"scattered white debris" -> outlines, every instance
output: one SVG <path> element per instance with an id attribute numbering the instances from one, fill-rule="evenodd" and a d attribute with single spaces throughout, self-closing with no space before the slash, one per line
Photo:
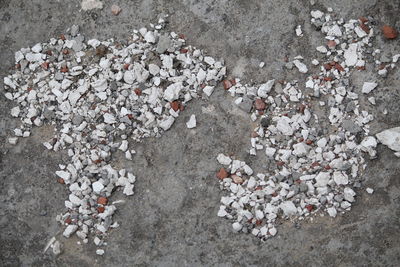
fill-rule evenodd
<path id="1" fill-rule="evenodd" d="M 299 36 L 303 36 L 302 29 L 301 30 L 301 25 L 298 25 L 295 30 L 296 35 Z"/>
<path id="2" fill-rule="evenodd" d="M 161 18 L 157 24 L 148 29 L 134 30 L 132 36 L 122 44 L 113 40 L 102 41 L 94 39 L 85 42 L 85 38 L 79 34 L 79 27 L 74 25 L 59 39 L 52 38 L 49 42 L 36 44 L 30 49 L 23 48 L 14 55 L 19 67 L 15 73 L 4 78 L 6 98 L 14 101 L 17 105 L 11 109 L 11 115 L 21 119 L 22 124 L 14 130 L 15 137 L 8 137 L 9 143 L 16 144 L 19 137 L 29 137 L 33 127 L 51 123 L 55 129 L 55 135 L 42 145 L 53 151 L 67 150 L 69 158 L 56 172 L 57 182 L 67 185 L 70 193 L 65 203 L 66 212 L 57 216 L 57 221 L 66 227 L 63 234 L 67 238 L 75 234 L 87 244 L 89 235 L 94 235 L 100 246 L 109 229 L 119 227 L 112 218 L 117 206 L 108 202 L 114 191 L 121 190 L 123 194 L 130 196 L 134 194 L 135 176 L 125 169 L 116 170 L 111 163 L 112 156 L 117 149 L 123 152 L 127 160 L 133 160 L 129 142 L 136 142 L 148 137 L 159 137 L 171 127 L 190 100 L 198 97 L 203 93 L 210 96 L 220 80 L 225 76 L 226 70 L 221 61 L 205 55 L 203 51 L 187 45 L 177 34 L 163 31 L 165 20 Z M 103 2 L 96 0 L 83 0 L 82 11 L 103 7 Z M 193 114 L 187 125 L 190 129 L 197 125 Z M 122 10 L 113 6 L 110 10 L 116 15 Z M 159 61 L 153 61 L 148 54 L 156 55 Z M 164 90 L 164 84 L 170 85 Z"/>
<path id="3" fill-rule="evenodd" d="M 265 66 L 265 62 L 260 62 L 259 67 L 259 68 L 263 68 Z"/>
<path id="4" fill-rule="evenodd" d="M 373 194 L 374 190 L 373 189 L 368 187 L 367 189 L 366 187 L 366 192 L 369 194 Z"/>
<path id="5" fill-rule="evenodd" d="M 191 129 L 196 127 L 196 118 L 194 114 L 193 113 L 190 117 L 189 121 L 186 122 L 186 124 L 187 128 Z"/>
<path id="6" fill-rule="evenodd" d="M 296 60 L 293 61 L 293 63 L 299 71 L 299 72 L 303 73 L 307 73 L 308 71 L 308 69 L 306 65 L 300 61 L 296 59 Z"/>
<path id="7" fill-rule="evenodd" d="M 373 82 L 364 82 L 362 89 L 362 93 L 367 94 L 369 93 L 377 87 L 377 83 Z"/>
<path id="8" fill-rule="evenodd" d="M 376 134 L 376 136 L 380 143 L 381 143 L 387 146 L 392 150 L 396 152 L 395 154 L 396 156 L 400 156 L 400 127 L 396 127 L 394 128 L 388 129 Z"/>

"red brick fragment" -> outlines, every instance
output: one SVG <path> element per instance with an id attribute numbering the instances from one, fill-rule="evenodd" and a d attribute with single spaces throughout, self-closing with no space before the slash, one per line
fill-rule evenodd
<path id="1" fill-rule="evenodd" d="M 227 90 L 231 88 L 232 86 L 232 85 L 231 81 L 227 80 L 224 80 L 223 82 L 223 86 L 225 90 Z"/>
<path id="2" fill-rule="evenodd" d="M 108 203 L 108 199 L 105 197 L 100 197 L 97 199 L 97 203 L 102 205 L 106 205 Z"/>
<path id="3" fill-rule="evenodd" d="M 222 179 L 220 180 L 227 178 L 229 175 L 227 171 L 226 172 L 225 168 L 221 168 L 217 173 L 217 175 L 216 173 L 217 178 Z"/>
<path id="4" fill-rule="evenodd" d="M 398 33 L 395 28 L 392 27 L 388 25 L 384 25 L 382 28 L 382 31 L 385 38 L 390 39 L 395 39 L 398 35 Z"/>

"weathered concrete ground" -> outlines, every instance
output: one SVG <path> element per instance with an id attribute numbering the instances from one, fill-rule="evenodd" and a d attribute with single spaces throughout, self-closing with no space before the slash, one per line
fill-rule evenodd
<path id="1" fill-rule="evenodd" d="M 14 147 L 7 144 L 6 139 L 19 122 L 8 115 L 12 104 L 0 95 L 0 266 L 202 266 L 206 265 L 231 266 L 400 266 L 400 161 L 386 147 L 378 146 L 379 158 L 371 162 L 365 175 L 366 185 L 375 189 L 375 194 L 369 195 L 363 190 L 358 191 L 357 201 L 352 211 L 339 218 L 318 218 L 312 223 L 302 223 L 300 230 L 288 222 L 278 228 L 278 236 L 263 243 L 249 235 L 232 233 L 230 222 L 216 217 L 221 194 L 215 177 L 217 166 L 215 156 L 220 152 L 228 152 L 249 160 L 246 152 L 252 127 L 246 114 L 237 109 L 220 87 L 209 102 L 198 100 L 192 103 L 169 131 L 160 139 L 150 139 L 137 146 L 134 163 L 116 162 L 133 170 L 137 175 L 136 194 L 120 206 L 115 218 L 121 223 L 121 227 L 110 234 L 105 256 L 95 256 L 93 245 L 78 246 L 76 238 L 66 239 L 59 237 L 64 245 L 63 254 L 56 258 L 50 253 L 41 253 L 47 241 L 60 230 L 54 217 L 63 210 L 67 189 L 55 181 L 54 172 L 65 157 L 45 149 L 41 143 L 51 135 L 51 129 L 44 127 L 35 131 L 32 137 L 21 141 Z M 293 71 L 289 73 L 282 69 L 284 56 L 304 55 L 308 64 L 315 55 L 314 46 L 322 44 L 321 35 L 309 26 L 309 12 L 312 8 L 308 1 L 183 0 L 104 1 L 106 6 L 102 11 L 79 12 L 80 1 L 16 0 L 0 0 L 0 77 L 6 75 L 13 64 L 13 54 L 16 50 L 59 35 L 73 24 L 78 24 L 87 38 L 125 38 L 131 30 L 155 21 L 160 12 L 171 14 L 168 29 L 185 34 L 189 43 L 207 50 L 212 56 L 225 58 L 231 73 L 248 81 L 262 82 L 272 78 L 279 79 L 306 78 Z M 360 1 L 343 0 L 339 1 L 316 1 L 315 9 L 331 7 L 345 19 L 371 15 L 378 21 L 378 26 L 385 22 L 400 29 L 400 2 L 389 0 L 370 0 Z M 372 112 L 377 115 L 371 132 L 400 125 L 400 72 L 397 68 L 382 82 L 377 105 Z M 375 44 L 386 50 L 400 52 L 399 40 L 388 42 L 378 37 Z M 367 77 L 376 77 L 371 67 L 364 73 L 358 73 L 353 78 L 353 84 L 359 87 Z M 186 129 L 185 124 L 191 113 L 197 114 L 198 127 L 193 130 Z M 118 17 L 111 15 L 110 7 L 115 2 L 124 10 Z M 304 38 L 294 37 L 294 27 L 303 23 Z M 203 113 L 201 107 L 215 106 L 215 112 Z M 388 116 L 378 115 L 386 106 L 389 110 Z M 267 64 L 262 70 L 257 67 L 261 59 Z M 115 194 L 114 199 L 124 198 Z"/>

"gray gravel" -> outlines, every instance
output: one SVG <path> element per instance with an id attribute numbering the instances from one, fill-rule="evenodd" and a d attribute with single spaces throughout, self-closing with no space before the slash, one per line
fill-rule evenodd
<path id="1" fill-rule="evenodd" d="M 258 162 L 252 162 L 246 152 L 251 128 L 247 114 L 236 106 L 222 88 L 216 88 L 210 103 L 198 100 L 190 105 L 163 138 L 147 140 L 137 148 L 136 194 L 120 207 L 114 219 L 121 222 L 121 227 L 110 233 L 105 256 L 96 256 L 94 245 L 77 245 L 78 238 L 62 239 L 64 253 L 56 258 L 51 253 L 41 254 L 47 241 L 60 230 L 54 218 L 63 208 L 68 189 L 56 182 L 54 173 L 65 156 L 47 150 L 42 144 L 53 135 L 49 127 L 37 128 L 29 138 L 21 140 L 15 147 L 5 141 L 19 122 L 8 115 L 12 104 L 0 93 L 0 247 L 0 266 L 130 266 L 134 265 L 167 266 L 203 265 L 236 266 L 260 266 L 268 264 L 274 266 L 398 266 L 400 262 L 400 200 L 400 166 L 392 151 L 382 146 L 378 147 L 379 159 L 370 162 L 365 177 L 367 186 L 375 190 L 371 196 L 360 188 L 358 199 L 351 212 L 335 219 L 317 218 L 313 223 L 294 225 L 288 222 L 281 226 L 278 235 L 264 243 L 249 235 L 232 233 L 230 222 L 217 217 L 220 195 L 215 174 L 219 166 L 214 157 L 220 152 L 230 152 L 251 163 L 255 170 Z M 84 36 L 102 39 L 113 37 L 123 40 L 128 35 L 128 31 L 154 21 L 160 12 L 171 14 L 169 29 L 185 35 L 189 43 L 207 50 L 211 56 L 224 58 L 233 76 L 243 77 L 246 81 L 265 82 L 271 78 L 288 80 L 303 77 L 296 72 L 284 70 L 284 57 L 301 55 L 310 63 L 315 52 L 309 48 L 320 45 L 321 36 L 308 24 L 311 7 L 307 1 L 296 3 L 289 1 L 161 1 L 105 1 L 105 9 L 79 13 L 80 1 L 2 0 L 0 4 L 0 77 L 6 75 L 14 62 L 13 53 L 21 48 L 57 36 L 74 24 L 79 25 Z M 330 6 L 343 17 L 373 16 L 379 23 L 387 23 L 400 29 L 400 2 L 369 0 L 358 2 L 344 0 L 340 1 L 316 1 L 316 7 L 322 10 Z M 398 68 L 390 73 L 380 88 L 388 88 L 377 93 L 377 105 L 369 107 L 376 119 L 372 124 L 372 134 L 399 124 L 398 91 L 400 87 L 400 72 Z M 352 84 L 360 89 L 365 79 L 378 75 L 369 68 L 352 77 Z M 376 44 L 391 53 L 399 52 L 399 39 L 389 42 L 377 37 Z M 185 125 L 191 114 L 196 114 L 197 128 L 188 131 Z M 112 15 L 110 7 L 114 2 L 123 9 L 118 16 Z M 295 37 L 294 30 L 299 23 L 303 25 L 303 38 Z M 214 106 L 215 111 L 203 113 L 202 107 Z M 121 153 L 118 166 L 128 166 Z M 259 64 L 263 60 L 267 65 L 260 70 Z M 389 113 L 385 116 L 380 112 L 386 108 Z M 123 197 L 115 194 L 114 201 Z"/>

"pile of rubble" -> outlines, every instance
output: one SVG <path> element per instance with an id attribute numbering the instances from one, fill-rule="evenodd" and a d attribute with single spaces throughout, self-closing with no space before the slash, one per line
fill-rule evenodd
<path id="1" fill-rule="evenodd" d="M 113 40 L 101 41 L 93 39 L 87 41 L 79 34 L 77 25 L 72 27 L 67 34 L 52 39 L 47 43 L 39 43 L 30 48 L 24 48 L 15 53 L 16 68 L 15 73 L 4 78 L 6 97 L 15 102 L 16 106 L 11 109 L 11 115 L 21 119 L 21 125 L 14 130 L 15 136 L 8 139 L 10 144 L 17 144 L 18 138 L 30 136 L 33 127 L 48 124 L 53 125 L 55 132 L 53 138 L 43 144 L 49 150 L 58 151 L 64 148 L 68 153 L 68 157 L 56 173 L 59 183 L 67 185 L 70 192 L 69 197 L 65 202 L 67 211 L 56 218 L 66 227 L 62 235 L 69 237 L 75 233 L 87 244 L 89 233 L 95 234 L 94 242 L 100 247 L 103 243 L 102 237 L 112 228 L 118 227 L 118 223 L 113 221 L 112 217 L 116 210 L 116 203 L 108 200 L 115 190 L 121 190 L 124 194 L 129 196 L 134 194 L 135 175 L 126 169 L 118 170 L 112 166 L 112 159 L 117 151 L 121 151 L 127 160 L 132 160 L 135 153 L 134 146 L 129 144 L 129 138 L 136 142 L 148 137 L 159 137 L 172 126 L 176 118 L 191 99 L 201 96 L 210 97 L 217 83 L 226 75 L 223 63 L 203 54 L 201 50 L 185 44 L 184 36 L 163 31 L 164 19 L 160 19 L 157 25 L 151 25 L 150 29 L 143 28 L 134 32 L 129 40 L 120 42 Z M 189 129 L 197 126 L 194 115 L 188 123 Z M 59 253 L 59 244 L 54 239 L 53 250 Z M 102 254 L 103 250 L 99 249 L 97 254 Z M 131 169 L 135 170 L 134 163 Z"/>
<path id="2" fill-rule="evenodd" d="M 244 162 L 223 154 L 218 154 L 217 161 L 224 166 L 217 173 L 221 188 L 230 194 L 222 197 L 218 216 L 233 220 L 232 228 L 238 232 L 250 233 L 262 239 L 266 239 L 276 234 L 277 219 L 290 218 L 296 220 L 302 220 L 319 211 L 325 211 L 332 217 L 350 210 L 356 195 L 354 188 L 361 188 L 363 181 L 362 174 L 366 167 L 365 152 L 372 159 L 376 157 L 375 149 L 378 143 L 375 137 L 369 135 L 370 129 L 369 123 L 373 120 L 373 116 L 361 107 L 359 99 L 366 95 L 370 104 L 375 105 L 375 99 L 370 93 L 378 87 L 378 82 L 374 80 L 366 81 L 361 89 L 351 85 L 350 76 L 355 71 L 363 71 L 367 60 L 373 61 L 377 68 L 378 74 L 383 77 L 394 67 L 400 55 L 380 60 L 378 50 L 374 50 L 371 41 L 375 32 L 368 18 L 346 21 L 337 18 L 330 12 L 326 13 L 316 10 L 311 12 L 311 23 L 325 35 L 326 44 L 315 48 L 322 56 L 323 64 L 316 59 L 312 60 L 312 64 L 320 67 L 320 72 L 307 78 L 304 86 L 297 81 L 290 82 L 270 80 L 260 86 L 242 85 L 238 79 L 224 80 L 224 87 L 232 96 L 236 97 L 235 103 L 244 111 L 251 113 L 250 119 L 258 124 L 251 135 L 249 154 L 255 156 L 264 153 L 265 161 L 263 172 L 255 174 L 250 166 Z M 303 61 L 303 57 L 298 56 L 284 66 L 288 69 L 296 68 L 300 73 L 308 73 L 309 69 Z M 303 36 L 300 25 L 295 30 L 297 36 Z M 378 134 L 378 139 L 389 134 Z M 373 189 L 368 188 L 367 192 L 372 193 Z"/>

